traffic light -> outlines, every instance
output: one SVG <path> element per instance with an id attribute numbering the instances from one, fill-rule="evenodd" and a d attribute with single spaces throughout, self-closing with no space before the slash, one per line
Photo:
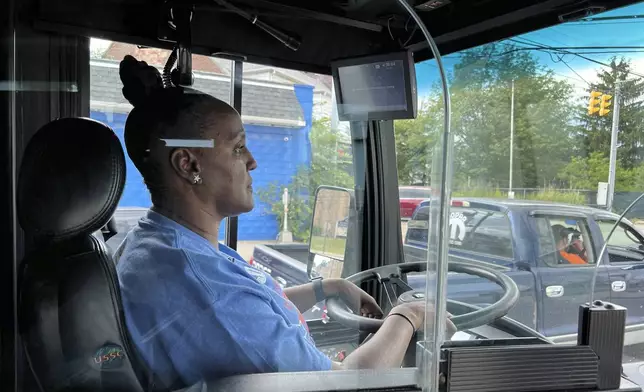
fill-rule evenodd
<path id="1" fill-rule="evenodd" d="M 588 115 L 592 115 L 600 111 L 600 109 L 598 106 L 600 103 L 600 98 L 599 98 L 602 94 L 601 92 L 597 91 L 591 91 L 590 94 L 590 98 L 588 108 Z"/>
<path id="2" fill-rule="evenodd" d="M 601 100 L 599 112 L 599 116 L 603 116 L 607 115 L 610 111 L 609 107 L 610 107 L 612 103 L 611 101 L 612 95 L 605 94 L 601 96 Z"/>

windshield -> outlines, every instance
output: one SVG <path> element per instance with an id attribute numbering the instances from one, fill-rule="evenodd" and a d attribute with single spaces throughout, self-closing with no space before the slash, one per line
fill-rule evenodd
<path id="1" fill-rule="evenodd" d="M 621 222 L 609 239 L 608 235 L 619 216 L 644 190 L 644 59 L 642 55 L 644 38 L 639 19 L 630 19 L 643 13 L 644 6 L 639 4 L 589 18 L 560 25 L 444 56 L 449 73 L 454 141 L 453 201 L 450 210 L 450 261 L 474 260 L 508 267 L 507 275 L 521 286 L 521 298 L 508 315 L 558 343 L 576 342 L 578 306 L 591 300 L 611 301 L 628 308 L 624 369 L 636 369 L 635 363 L 644 360 L 644 314 L 641 306 L 643 289 L 639 275 L 625 274 L 643 267 L 644 200 L 637 202 L 625 216 L 632 222 Z M 434 164 L 429 153 L 440 137 L 440 90 L 435 62 L 418 63 L 420 108 L 418 119 L 395 122 L 399 185 L 430 185 L 430 180 L 422 176 Z M 429 202 L 422 202 L 409 220 L 401 220 L 406 262 L 424 259 L 427 239 L 431 232 Z M 449 274 L 448 298 L 474 304 L 490 302 L 497 288 L 479 279 L 474 286 L 460 274 Z M 616 213 L 611 219 L 596 219 L 607 210 Z M 608 186 L 610 169 L 614 169 L 614 187 Z M 609 240 L 605 255 L 599 260 L 604 241 Z M 610 155 L 612 134 L 617 154 Z"/>
<path id="2" fill-rule="evenodd" d="M 637 229 L 630 225 L 624 223 L 620 223 L 608 241 L 608 245 L 631 247 L 642 249 L 642 245 L 644 245 L 644 241 L 641 233 L 639 233 Z M 598 221 L 600 227 L 604 238 L 608 238 L 616 222 L 614 221 Z"/>

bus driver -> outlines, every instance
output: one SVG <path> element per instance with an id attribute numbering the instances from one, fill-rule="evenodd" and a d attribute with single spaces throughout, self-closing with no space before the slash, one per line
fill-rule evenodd
<path id="1" fill-rule="evenodd" d="M 153 206 L 128 234 L 118 250 L 118 271 L 127 326 L 138 350 L 151 369 L 167 386 L 184 385 L 239 374 L 271 372 L 328 370 L 334 369 L 399 367 L 412 336 L 422 325 L 426 315 L 424 303 L 409 303 L 396 306 L 389 314 L 378 332 L 340 363 L 333 362 L 316 348 L 301 314 L 318 302 L 320 295 L 340 295 L 368 317 L 381 317 L 382 312 L 373 298 L 356 286 L 342 279 L 325 279 L 316 287 L 311 283 L 283 289 L 269 276 L 247 264 L 238 253 L 218 242 L 219 227 L 223 219 L 250 211 L 254 205 L 251 172 L 258 166 L 245 142 L 245 133 L 240 116 L 231 106 L 213 97 L 194 90 L 175 87 L 163 88 L 161 76 L 155 68 L 126 55 L 120 66 L 123 94 L 134 107 L 125 124 L 125 142 L 128 155 L 142 175 L 150 193 Z M 448 337 L 456 331 L 454 325 L 448 320 Z"/>

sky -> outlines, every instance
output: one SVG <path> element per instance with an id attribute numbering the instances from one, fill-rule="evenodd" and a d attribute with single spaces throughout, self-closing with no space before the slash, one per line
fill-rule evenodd
<path id="1" fill-rule="evenodd" d="M 594 17 L 605 17 L 642 15 L 641 18 L 629 20 L 589 21 L 572 22 L 558 25 L 528 33 L 514 38 L 532 41 L 544 46 L 552 47 L 625 46 L 639 46 L 643 49 L 623 49 L 627 50 L 636 50 L 640 53 L 617 53 L 589 54 L 585 56 L 608 64 L 610 58 L 614 56 L 623 56 L 632 60 L 633 71 L 644 75 L 644 2 L 637 4 L 615 10 L 594 15 Z M 585 94 L 584 89 L 596 80 L 596 72 L 602 66 L 591 62 L 574 55 L 566 55 L 563 59 L 568 66 L 562 62 L 554 62 L 549 54 L 539 51 L 531 52 L 541 63 L 554 71 L 556 77 L 564 79 L 573 85 L 579 95 Z M 419 97 L 427 96 L 432 85 L 439 80 L 439 76 L 435 61 L 431 60 L 416 65 Z M 452 71 L 453 67 L 459 60 L 459 55 L 452 54 L 443 57 L 443 63 L 448 73 Z M 613 51 L 617 49 L 597 49 L 593 51 Z M 569 51 L 583 54 L 585 50 L 575 50 Z M 559 60 L 554 56 L 554 60 Z"/>

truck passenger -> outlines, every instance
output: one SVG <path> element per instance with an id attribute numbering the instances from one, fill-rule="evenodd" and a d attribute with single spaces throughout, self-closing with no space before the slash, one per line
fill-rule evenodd
<path id="1" fill-rule="evenodd" d="M 317 349 L 301 314 L 326 296 L 341 295 L 364 316 L 381 318 L 382 312 L 374 299 L 355 285 L 341 279 L 328 279 L 283 290 L 271 277 L 246 263 L 237 252 L 217 241 L 221 220 L 251 211 L 254 205 L 251 172 L 258 166 L 246 145 L 245 134 L 240 115 L 226 103 L 195 90 L 176 87 L 163 88 L 161 76 L 156 69 L 127 55 L 120 67 L 124 95 L 134 107 L 125 124 L 125 142 L 128 154 L 142 175 L 150 192 L 153 206 L 144 218 L 130 231 L 118 250 L 118 271 L 127 325 L 136 347 L 149 366 L 167 386 L 179 386 L 239 374 L 270 372 L 399 367 L 412 336 L 422 325 L 426 315 L 424 303 L 404 304 L 394 307 L 377 333 L 340 363 L 333 362 Z M 448 336 L 456 331 L 454 325 L 448 322 Z"/>

